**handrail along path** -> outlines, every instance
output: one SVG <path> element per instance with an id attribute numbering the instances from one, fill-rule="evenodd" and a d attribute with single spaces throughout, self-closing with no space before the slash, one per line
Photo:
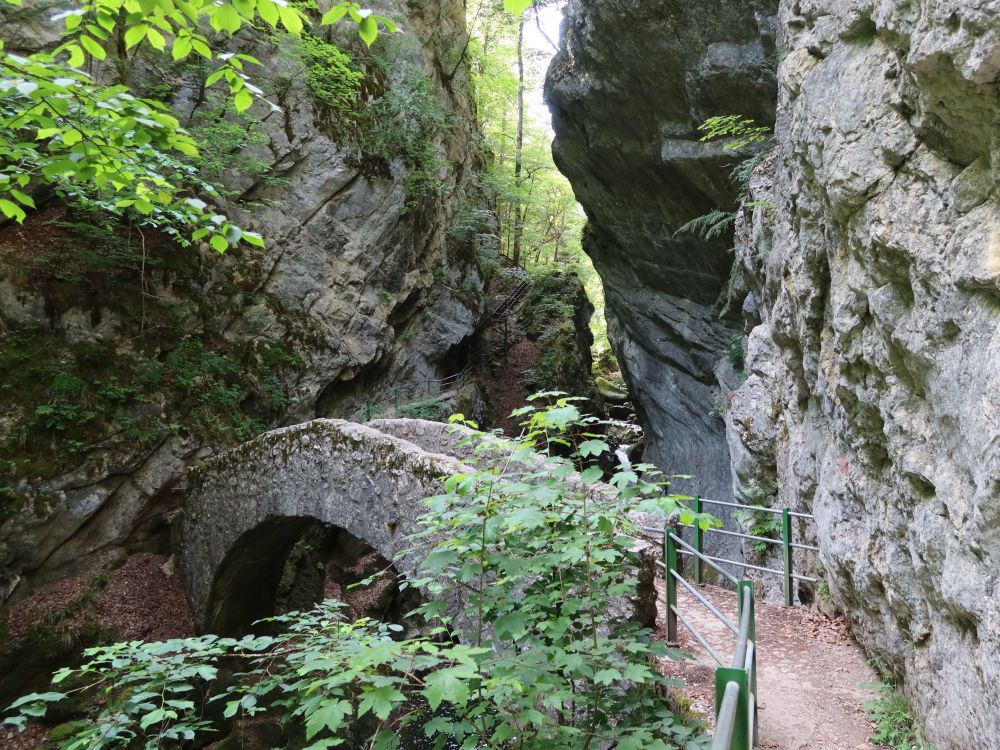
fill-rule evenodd
<path id="1" fill-rule="evenodd" d="M 812 577 L 795 574 L 792 567 L 792 550 L 797 549 L 817 551 L 817 547 L 791 542 L 791 517 L 815 520 L 811 514 L 735 503 L 694 498 L 694 512 L 701 515 L 704 503 L 782 515 L 782 540 L 720 529 L 702 528 L 698 523 L 666 525 L 663 529 L 641 527 L 644 532 L 663 536 L 663 560 L 656 563 L 664 572 L 666 593 L 663 599 L 667 642 L 677 643 L 677 623 L 681 622 L 715 662 L 715 698 L 716 728 L 711 750 L 750 750 L 759 747 L 757 712 L 757 660 L 754 582 L 745 578 L 738 578 L 721 567 L 720 562 L 782 576 L 786 606 L 792 606 L 793 580 L 816 581 Z M 778 570 L 708 555 L 703 552 L 704 534 L 713 532 L 755 541 L 783 545 L 783 570 Z M 678 583 L 737 637 L 732 658 L 727 660 L 717 652 L 692 622 L 679 611 L 677 597 Z M 738 623 L 733 622 L 699 591 L 706 565 L 736 587 Z M 683 574 L 682 555 L 693 559 L 694 582 L 688 581 Z M 693 544 L 683 540 L 673 529 L 693 528 Z"/>

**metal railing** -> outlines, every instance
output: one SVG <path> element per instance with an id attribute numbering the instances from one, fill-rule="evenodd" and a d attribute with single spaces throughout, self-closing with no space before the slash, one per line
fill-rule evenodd
<path id="1" fill-rule="evenodd" d="M 702 529 L 699 524 L 678 524 L 660 529 L 642 527 L 645 532 L 663 535 L 663 560 L 656 563 L 664 571 L 666 587 L 665 608 L 666 637 L 669 643 L 677 643 L 678 622 L 682 623 L 717 664 L 715 671 L 715 698 L 716 728 L 711 750 L 751 750 L 758 747 L 755 597 L 753 580 L 738 578 L 721 567 L 721 562 L 783 576 L 786 607 L 792 605 L 792 580 L 816 581 L 811 577 L 794 574 L 792 566 L 793 549 L 818 550 L 813 546 L 791 542 L 791 518 L 815 519 L 812 515 L 793 511 L 694 498 L 694 511 L 701 514 L 704 503 L 779 514 L 782 518 L 782 540 L 714 528 Z M 704 534 L 713 532 L 756 541 L 783 545 L 783 571 L 707 555 L 703 551 Z M 678 608 L 678 584 L 687 591 L 728 630 L 737 637 L 732 659 L 726 661 Z M 698 590 L 706 564 L 736 587 L 738 624 L 734 623 Z M 694 583 L 684 579 L 681 555 L 693 558 Z M 692 545 L 673 532 L 674 528 L 693 528 Z"/>
<path id="2" fill-rule="evenodd" d="M 818 578 L 794 573 L 793 551 L 797 549 L 818 552 L 818 547 L 792 541 L 792 518 L 814 520 L 814 515 L 792 511 L 787 508 L 772 508 L 738 503 L 708 500 L 699 497 L 694 499 L 694 513 L 701 514 L 706 504 L 772 514 L 781 516 L 781 539 L 755 535 L 718 528 L 703 529 L 696 523 L 682 526 L 693 529 L 693 542 L 694 550 L 700 556 L 694 560 L 694 583 L 702 584 L 703 572 L 701 557 L 714 562 L 727 563 L 762 572 L 782 576 L 784 603 L 787 608 L 794 605 L 794 580 L 816 583 Z M 710 533 L 739 538 L 766 544 L 782 546 L 782 570 L 703 555 L 704 535 Z"/>

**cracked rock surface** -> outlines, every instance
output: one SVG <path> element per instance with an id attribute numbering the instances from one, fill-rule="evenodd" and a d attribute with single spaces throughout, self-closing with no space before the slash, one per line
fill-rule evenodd
<path id="1" fill-rule="evenodd" d="M 778 504 L 811 509 L 816 515 L 821 556 L 834 602 L 842 607 L 867 651 L 899 676 L 931 739 L 941 750 L 1000 746 L 1000 600 L 995 592 L 1000 551 L 1000 228 L 998 125 L 1000 121 L 1000 3 L 962 0 L 939 2 L 813 2 L 782 2 L 780 36 L 786 52 L 779 70 L 778 153 L 768 171 L 758 175 L 752 199 L 771 198 L 778 206 L 774 215 L 746 211 L 738 229 L 738 254 L 749 277 L 757 279 L 755 302 L 762 318 L 749 336 L 746 383 L 731 396 L 730 437 L 738 475 L 769 474 L 779 485 Z M 772 419 L 757 423 L 763 409 Z"/>

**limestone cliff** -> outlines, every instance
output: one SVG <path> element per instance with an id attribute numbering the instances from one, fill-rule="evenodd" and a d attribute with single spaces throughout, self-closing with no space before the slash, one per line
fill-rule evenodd
<path id="1" fill-rule="evenodd" d="M 609 333 L 647 437 L 646 458 L 670 472 L 696 475 L 691 490 L 716 499 L 730 499 L 730 470 L 723 423 L 713 412 L 713 397 L 717 389 L 716 368 L 736 331 L 734 320 L 719 320 L 720 300 L 733 263 L 725 238 L 708 242 L 689 236 L 673 237 L 680 225 L 718 206 L 733 207 L 736 196 L 728 176 L 736 159 L 719 145 L 701 142 L 697 126 L 711 115 L 738 111 L 765 124 L 773 122 L 775 95 L 773 26 L 777 3 L 771 0 L 701 2 L 696 0 L 659 0 L 625 5 L 607 0 L 572 0 L 567 7 L 561 49 L 552 62 L 545 87 L 556 136 L 553 151 L 557 165 L 567 175 L 590 220 L 584 245 L 604 283 Z"/>
<path id="2" fill-rule="evenodd" d="M 655 459 L 673 469 L 697 450 L 713 454 L 712 465 L 732 464 L 737 487 L 764 486 L 780 504 L 816 513 L 818 540 L 832 598 L 847 614 L 866 649 L 899 675 L 930 736 L 940 749 L 1000 747 L 999 599 L 996 595 L 1000 515 L 1000 226 L 997 185 L 1000 174 L 1000 4 L 994 0 L 883 1 L 781 0 L 777 36 L 780 56 L 775 153 L 753 180 L 753 207 L 740 211 L 736 254 L 747 289 L 744 384 L 726 387 L 727 456 L 718 456 L 717 431 L 699 418 L 721 330 L 706 314 L 720 278 L 724 256 L 669 240 L 674 225 L 710 201 L 726 206 L 709 159 L 689 157 L 686 180 L 673 164 L 677 115 L 656 117 L 686 103 L 707 51 L 701 33 L 709 19 L 724 18 L 736 70 L 761 59 L 749 29 L 723 0 L 688 7 L 678 2 L 650 3 L 651 16 L 599 0 L 576 0 L 568 13 L 563 49 L 550 76 L 559 160 L 592 218 L 589 249 L 605 281 L 619 354 L 654 440 L 660 441 Z M 690 115 L 736 112 L 760 117 L 762 102 L 748 110 L 748 86 L 730 89 Z M 626 16 L 637 39 L 634 56 L 612 31 Z M 690 362 L 707 359 L 698 377 Z"/>
<path id="3" fill-rule="evenodd" d="M 739 473 L 771 477 L 779 487 L 779 504 L 811 508 L 817 518 L 819 544 L 833 599 L 845 611 L 866 648 L 900 676 L 931 737 L 941 750 L 999 745 L 1000 609 L 995 591 L 1000 544 L 997 530 L 1000 496 L 1000 212 L 997 198 L 1000 52 L 1000 3 L 955 1 L 931 3 L 782 3 L 778 151 L 772 165 L 756 178 L 752 200 L 775 202 L 777 211 L 745 212 L 737 233 L 738 251 L 762 318 L 749 335 L 746 384 L 730 396 L 729 433 Z"/>
<path id="4" fill-rule="evenodd" d="M 343 28 L 332 39 L 353 55 L 352 69 L 364 74 L 353 108 L 380 107 L 391 113 L 395 93 L 420 108 L 382 142 L 337 108 L 335 66 L 344 62 L 318 32 L 307 47 L 275 39 L 239 38 L 232 43 L 265 59 L 265 67 L 251 72 L 281 111 L 255 104 L 251 118 L 233 119 L 196 85 L 198 72 L 151 56 L 135 62 L 136 85 L 166 94 L 202 142 L 228 192 L 223 208 L 266 236 L 267 250 L 235 249 L 220 257 L 209 250 L 179 249 L 146 228 L 113 226 L 53 202 L 22 226 L 0 225 L 0 455 L 0 600 L 71 567 L 74 573 L 147 545 L 180 503 L 186 469 L 216 451 L 275 426 L 322 416 L 350 417 L 366 399 L 425 392 L 458 369 L 481 314 L 483 285 L 473 244 L 448 229 L 474 193 L 476 128 L 464 69 L 456 63 L 465 35 L 464 6 L 451 0 L 424 9 L 392 1 L 380 11 L 403 22 L 404 33 L 382 37 L 370 54 Z M 0 12 L 3 34 L 12 52 L 47 43 L 48 2 Z M 253 129 L 252 137 L 229 144 L 234 129 Z"/>

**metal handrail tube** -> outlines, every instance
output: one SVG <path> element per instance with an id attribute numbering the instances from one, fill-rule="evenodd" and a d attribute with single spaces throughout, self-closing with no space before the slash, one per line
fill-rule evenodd
<path id="1" fill-rule="evenodd" d="M 755 645 L 754 641 L 748 641 L 746 656 L 744 661 L 743 668 L 748 670 L 752 669 L 755 652 Z"/>
<path id="2" fill-rule="evenodd" d="M 682 547 L 690 552 L 688 553 L 706 562 L 714 569 L 735 585 L 739 584 L 737 578 L 723 570 L 712 561 L 718 559 L 710 557 L 700 553 L 674 534 L 670 533 L 671 538 Z M 732 562 L 723 559 L 722 562 Z"/>
<path id="3" fill-rule="evenodd" d="M 710 602 L 676 571 L 669 571 L 672 576 L 679 582 L 693 595 L 714 615 L 730 630 L 736 635 L 738 635 L 738 628 Z"/>
<path id="4" fill-rule="evenodd" d="M 732 662 L 732 667 L 737 668 L 744 668 L 747 653 L 750 623 L 750 616 L 752 609 L 752 592 L 750 588 L 743 588 L 743 602 L 737 643 Z"/>
<path id="5" fill-rule="evenodd" d="M 696 639 L 715 661 L 720 665 L 724 665 L 723 661 L 715 651 L 707 642 L 704 638 L 684 616 L 678 611 L 677 607 L 671 605 L 670 609 L 687 628 Z"/>
<path id="6" fill-rule="evenodd" d="M 697 556 L 734 583 L 738 583 L 737 579 L 719 568 L 712 561 L 730 564 L 779 575 L 784 575 L 783 571 L 759 566 L 744 562 L 739 562 L 723 558 L 713 557 L 684 550 L 679 550 L 679 554 L 690 556 Z M 796 574 L 792 574 L 793 579 L 816 583 L 818 578 Z M 666 567 L 661 561 L 657 560 L 656 563 L 661 568 L 666 569 Z"/>
<path id="7" fill-rule="evenodd" d="M 778 545 L 782 545 L 782 540 L 737 532 L 728 531 L 723 529 L 714 528 L 710 528 L 705 531 L 709 532 L 731 536 Z"/>
<path id="8" fill-rule="evenodd" d="M 716 528 L 709 528 L 704 531 L 731 536 L 778 545 L 783 544 L 782 540 L 737 532 Z M 790 543 L 791 548 L 819 552 L 819 547 L 800 543 Z M 694 528 L 694 524 L 680 524 L 685 528 Z"/>
<path id="9" fill-rule="evenodd" d="M 711 504 L 744 509 L 766 512 L 781 515 L 784 509 L 778 509 L 774 508 L 711 500 L 701 498 L 702 504 Z M 815 516 L 811 514 L 790 511 L 790 516 L 808 519 L 815 520 Z"/>
<path id="10" fill-rule="evenodd" d="M 717 716 L 715 733 L 710 750 L 729 750 L 735 726 L 736 713 L 739 699 L 740 687 L 738 683 L 731 681 L 726 684 L 722 702 Z"/>

